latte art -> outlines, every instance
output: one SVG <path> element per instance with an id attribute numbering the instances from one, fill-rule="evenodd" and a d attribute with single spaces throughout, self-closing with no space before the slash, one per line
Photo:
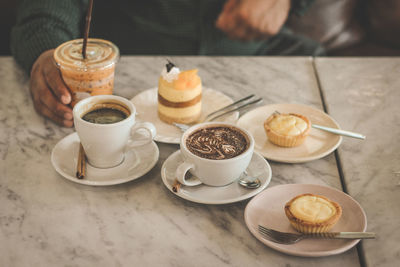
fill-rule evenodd
<path id="1" fill-rule="evenodd" d="M 236 129 L 232 127 L 221 127 L 210 127 L 199 129 L 190 134 L 186 140 L 186 145 L 189 151 L 198 156 L 203 158 L 219 160 L 225 159 L 229 159 L 237 156 L 244 152 L 248 147 L 249 143 L 243 133 Z"/>

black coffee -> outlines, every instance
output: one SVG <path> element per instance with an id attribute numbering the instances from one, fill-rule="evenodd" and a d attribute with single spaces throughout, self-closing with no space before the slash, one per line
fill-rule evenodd
<path id="1" fill-rule="evenodd" d="M 93 123 L 98 124 L 109 124 L 116 123 L 123 120 L 127 118 L 127 114 L 123 112 L 120 110 L 112 108 L 99 108 L 89 112 L 83 116 L 82 117 L 83 120 Z"/>
<path id="2" fill-rule="evenodd" d="M 218 160 L 233 158 L 243 153 L 249 146 L 249 142 L 245 135 L 239 130 L 233 127 L 219 126 L 214 127 L 208 127 L 199 129 L 190 134 L 186 140 L 186 146 L 189 150 L 189 151 L 198 156 L 204 158 Z"/>

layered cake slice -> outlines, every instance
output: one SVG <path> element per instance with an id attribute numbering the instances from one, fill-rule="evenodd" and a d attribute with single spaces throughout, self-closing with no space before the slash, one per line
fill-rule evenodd
<path id="1" fill-rule="evenodd" d="M 158 115 L 161 120 L 170 124 L 174 122 L 179 123 L 193 123 L 200 117 L 201 111 L 202 86 L 200 77 L 197 75 L 198 70 L 194 69 L 185 71 L 181 71 L 171 63 L 168 63 L 163 70 L 159 79 L 158 92 Z"/>

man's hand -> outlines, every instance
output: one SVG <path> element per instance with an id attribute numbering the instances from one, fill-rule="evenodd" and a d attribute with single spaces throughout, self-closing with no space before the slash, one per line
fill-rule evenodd
<path id="1" fill-rule="evenodd" d="M 31 73 L 30 84 L 30 90 L 36 111 L 40 114 L 52 120 L 58 124 L 67 127 L 73 127 L 73 122 L 72 109 L 68 105 L 71 101 L 71 95 L 61 76 L 60 72 L 54 62 L 53 57 L 54 49 L 43 52 L 40 56 L 39 56 L 33 65 Z"/>
<path id="2" fill-rule="evenodd" d="M 217 20 L 216 25 L 219 29 L 223 31 L 231 38 L 245 41 L 265 39 L 274 35 L 277 34 L 287 19 L 290 8 L 290 0 L 227 0 L 222 11 Z"/>

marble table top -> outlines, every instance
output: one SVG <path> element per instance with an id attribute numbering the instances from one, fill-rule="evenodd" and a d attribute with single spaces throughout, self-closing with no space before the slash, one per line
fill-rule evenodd
<path id="1" fill-rule="evenodd" d="M 372 242 L 362 242 L 362 260 L 369 266 L 394 266 L 399 263 L 400 247 L 398 243 L 400 239 L 400 232 L 396 230 L 400 224 L 400 99 L 400 58 L 341 58 L 337 59 L 323 58 L 317 58 L 316 63 L 329 114 L 342 122 L 342 128 L 360 132 L 368 136 L 364 143 L 349 139 L 345 139 L 338 151 L 338 158 L 347 192 L 357 200 L 363 207 L 368 217 L 368 230 L 376 232 L 377 238 Z"/>
<path id="2" fill-rule="evenodd" d="M 396 262 L 399 250 L 395 242 L 398 233 L 390 239 L 390 232 L 399 222 L 399 194 L 398 159 L 398 108 L 395 104 L 399 98 L 397 73 L 399 69 L 399 61 L 390 59 L 314 59 L 306 57 L 170 57 L 173 61 L 184 69 L 198 67 L 204 86 L 220 91 L 236 100 L 253 92 L 264 98 L 264 104 L 281 103 L 299 103 L 323 110 L 325 106 L 342 128 L 361 132 L 367 135 L 367 141 L 361 142 L 346 138 L 338 151 L 318 160 L 300 164 L 290 164 L 271 162 L 272 176 L 270 187 L 282 184 L 318 184 L 348 191 L 365 209 L 368 219 L 368 230 L 378 232 L 378 240 L 368 240 L 339 255 L 315 258 L 290 256 L 269 248 L 259 241 L 249 232 L 244 221 L 244 210 L 249 200 L 225 205 L 204 205 L 181 199 L 170 192 L 161 181 L 161 166 L 168 156 L 179 149 L 178 145 L 157 143 L 160 151 L 159 161 L 151 171 L 135 181 L 114 186 L 94 187 L 77 184 L 62 178 L 54 169 L 50 161 L 51 150 L 61 139 L 75 130 L 62 128 L 35 113 L 29 91 L 29 79 L 10 57 L 0 57 L 0 86 L 2 93 L 0 100 L 0 241 L 0 266 L 235 266 L 359 266 L 365 264 L 391 266 Z M 130 98 L 147 89 L 155 87 L 166 57 L 123 56 L 118 64 L 115 79 L 115 94 Z M 380 247 L 386 248 L 378 253 Z"/>

